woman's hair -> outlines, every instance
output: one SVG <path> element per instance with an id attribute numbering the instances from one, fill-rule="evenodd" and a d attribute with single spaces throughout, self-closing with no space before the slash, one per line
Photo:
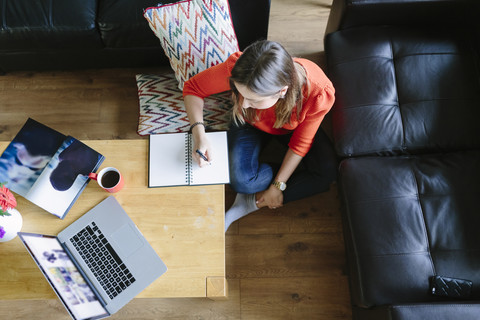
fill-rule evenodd
<path id="1" fill-rule="evenodd" d="M 233 113 L 234 122 L 243 124 L 246 120 L 252 122 L 256 121 L 256 110 L 252 108 L 242 108 L 243 99 L 236 88 L 235 83 L 241 84 L 257 95 L 264 97 L 272 96 L 280 92 L 287 85 L 288 89 L 284 97 L 279 99 L 276 105 L 276 120 L 274 124 L 274 128 L 279 128 L 290 121 L 293 110 L 297 106 L 297 116 L 299 115 L 302 105 L 302 84 L 299 78 L 292 58 L 288 52 L 278 43 L 264 40 L 256 42 L 247 47 L 237 61 L 231 72 L 230 84 L 235 102 Z"/>

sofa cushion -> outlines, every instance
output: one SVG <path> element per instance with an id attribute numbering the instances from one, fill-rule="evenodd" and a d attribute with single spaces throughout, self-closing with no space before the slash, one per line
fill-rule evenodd
<path id="1" fill-rule="evenodd" d="M 270 11 L 270 0 L 257 0 L 253 1 L 237 0 L 228 0 L 230 8 L 232 19 L 240 50 L 244 50 L 247 46 L 256 41 L 259 40 L 267 39 Z"/>
<path id="2" fill-rule="evenodd" d="M 433 274 L 473 281 L 472 298 L 480 299 L 480 218 L 478 207 L 480 196 L 480 151 L 465 151 L 452 153 L 393 157 L 367 157 L 347 159 L 341 161 L 339 183 L 344 205 L 346 242 L 351 270 L 352 294 L 354 305 L 368 307 L 390 304 L 436 301 L 445 300 L 429 294 L 429 279 Z"/>
<path id="3" fill-rule="evenodd" d="M 480 115 L 480 72 L 476 62 L 478 58 L 468 30 L 426 29 L 416 29 L 388 27 L 361 27 L 336 32 L 327 36 L 326 43 L 329 76 L 336 89 L 336 102 L 333 108 L 333 125 L 335 144 L 338 154 L 342 156 L 406 154 L 454 150 L 480 147 L 480 126 L 478 122 Z"/>
<path id="4" fill-rule="evenodd" d="M 173 2 L 170 0 L 104 0 L 99 1 L 98 14 L 98 25 L 104 45 L 108 48 L 154 47 L 159 47 L 158 39 L 152 33 L 147 23 L 143 17 L 143 11 L 147 8 L 162 3 Z"/>
<path id="5" fill-rule="evenodd" d="M 0 30 L 0 52 L 12 52 L 38 50 L 48 51 L 75 48 L 102 48 L 101 41 L 95 26 L 96 10 L 96 0 L 90 0 L 42 0 L 36 1 L 26 0 L 4 1 L 2 3 L 2 26 Z"/>
<path id="6" fill-rule="evenodd" d="M 190 128 L 190 123 L 185 109 L 182 91 L 178 89 L 178 82 L 173 73 L 159 75 L 147 74 L 140 74 L 136 75 L 139 100 L 139 119 L 137 133 L 140 135 L 181 132 L 188 132 Z M 224 130 L 228 130 L 231 117 L 232 101 L 231 96 L 231 92 L 228 91 L 210 96 L 204 99 L 204 107 L 203 120 L 208 130 L 219 131 Z"/>
<path id="7" fill-rule="evenodd" d="M 183 89 L 184 82 L 201 71 L 225 61 L 230 55 L 239 50 L 238 42 L 236 37 L 231 18 L 229 5 L 227 0 L 186 0 L 177 3 L 146 9 L 144 15 L 153 31 L 158 38 L 168 57 L 173 70 L 179 83 L 179 89 Z"/>

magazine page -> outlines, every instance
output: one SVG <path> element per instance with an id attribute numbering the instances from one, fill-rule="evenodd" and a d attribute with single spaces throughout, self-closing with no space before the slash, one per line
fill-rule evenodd
<path id="1" fill-rule="evenodd" d="M 66 252 L 65 252 L 56 238 L 47 236 L 43 237 L 38 235 L 22 234 L 22 239 L 37 263 L 64 304 L 76 319 L 98 319 L 108 316 L 108 314 L 96 297 L 91 289 Z"/>
<path id="2" fill-rule="evenodd" d="M 52 157 L 65 139 L 65 135 L 58 132 L 32 119 L 28 119 L 20 131 L 8 146 L 0 157 L 0 182 L 5 183 L 8 188 L 14 192 L 22 196 L 26 195 Z"/>
<path id="3" fill-rule="evenodd" d="M 24 197 L 57 217 L 63 218 L 66 213 L 89 181 L 88 174 L 95 171 L 103 160 L 103 156 L 94 150 L 72 137 L 68 137 L 54 155 L 49 162 L 30 190 Z"/>

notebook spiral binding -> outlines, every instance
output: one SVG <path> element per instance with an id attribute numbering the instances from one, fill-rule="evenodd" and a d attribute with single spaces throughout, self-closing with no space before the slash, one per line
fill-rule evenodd
<path id="1" fill-rule="evenodd" d="M 186 144 L 185 153 L 185 175 L 186 181 L 185 181 L 188 185 L 192 184 L 193 180 L 192 161 L 193 161 L 192 156 L 192 150 L 193 146 L 192 135 L 187 133 L 185 136 L 185 146 Z"/>

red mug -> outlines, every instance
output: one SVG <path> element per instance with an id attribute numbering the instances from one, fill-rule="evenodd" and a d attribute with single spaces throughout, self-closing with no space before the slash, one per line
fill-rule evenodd
<path id="1" fill-rule="evenodd" d="M 114 193 L 119 191 L 123 188 L 124 182 L 123 177 L 119 171 L 115 168 L 111 167 L 107 167 L 103 169 L 98 173 L 90 173 L 89 178 L 97 181 L 98 185 L 106 191 L 110 193 Z"/>

